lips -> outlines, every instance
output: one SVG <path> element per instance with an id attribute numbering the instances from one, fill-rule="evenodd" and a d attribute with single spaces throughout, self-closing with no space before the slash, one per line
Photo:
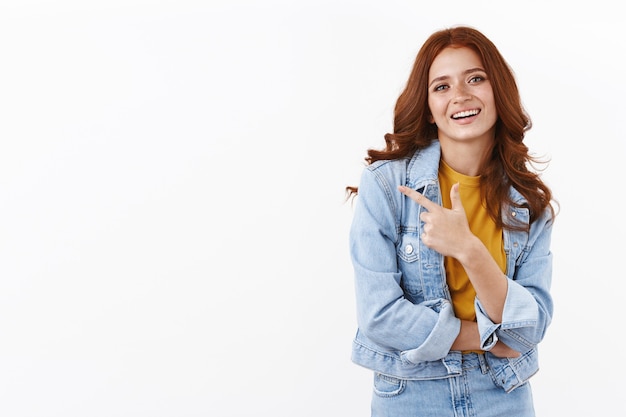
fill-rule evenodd
<path id="1" fill-rule="evenodd" d="M 451 118 L 456 120 L 474 116 L 480 113 L 480 109 L 472 109 L 470 110 L 466 110 L 458 112 L 452 115 Z"/>

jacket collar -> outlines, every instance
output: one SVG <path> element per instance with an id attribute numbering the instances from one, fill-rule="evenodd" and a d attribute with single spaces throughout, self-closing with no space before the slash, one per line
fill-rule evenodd
<path id="1" fill-rule="evenodd" d="M 439 162 L 441 155 L 440 143 L 438 139 L 433 139 L 430 144 L 426 147 L 418 150 L 408 162 L 406 184 L 407 186 L 415 189 L 421 187 L 425 184 L 430 183 L 437 182 L 438 178 Z M 512 202 L 521 206 L 527 203 L 526 199 L 514 188 L 510 186 L 509 194 Z"/>
<path id="2" fill-rule="evenodd" d="M 440 142 L 434 138 L 428 147 L 417 150 L 409 162 L 407 169 L 407 175 L 406 182 L 408 187 L 416 188 L 426 183 L 436 182 L 438 178 L 439 161 L 441 155 Z"/>

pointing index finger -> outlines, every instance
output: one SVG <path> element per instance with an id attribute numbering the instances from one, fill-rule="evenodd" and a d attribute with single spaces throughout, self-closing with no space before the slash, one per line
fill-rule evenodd
<path id="1" fill-rule="evenodd" d="M 427 198 L 422 194 L 417 191 L 405 186 L 401 185 L 397 187 L 399 191 L 410 198 L 418 204 L 424 206 L 429 212 L 439 206 Z"/>

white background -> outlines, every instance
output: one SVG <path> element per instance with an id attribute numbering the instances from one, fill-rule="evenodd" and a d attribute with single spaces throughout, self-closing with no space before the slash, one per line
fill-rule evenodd
<path id="1" fill-rule="evenodd" d="M 526 138 L 534 154 L 552 159 L 544 175 L 562 206 L 553 237 L 555 318 L 541 349 L 541 369 L 533 381 L 538 416 L 614 416 L 623 405 L 624 360 L 621 355 L 624 311 L 623 129 L 626 94 L 622 57 L 626 32 L 617 2 L 381 1 L 235 1 L 143 0 L 75 1 L 1 1 L 0 6 L 0 415 L 4 417 L 93 416 L 369 416 L 371 373 L 349 362 L 351 342 L 355 329 L 352 271 L 346 241 L 353 208 L 344 201 L 344 186 L 357 184 L 368 147 L 383 147 L 383 135 L 392 129 L 392 111 L 420 45 L 435 30 L 462 23 L 477 27 L 493 40 L 515 71 L 524 103 L 535 125 Z"/>

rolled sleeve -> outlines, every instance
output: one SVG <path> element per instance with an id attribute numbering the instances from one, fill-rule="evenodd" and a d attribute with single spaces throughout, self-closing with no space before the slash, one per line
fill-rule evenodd
<path id="1" fill-rule="evenodd" d="M 439 300 L 431 301 L 432 306 L 438 313 L 437 320 L 432 329 L 429 335 L 419 347 L 402 352 L 401 357 L 408 362 L 415 363 L 438 360 L 444 358 L 449 352 L 450 348 L 454 342 L 460 331 L 461 321 L 455 317 L 452 305 L 448 300 L 443 299 Z"/>
<path id="2" fill-rule="evenodd" d="M 488 351 L 500 340 L 512 349 L 523 352 L 533 347 L 538 342 L 533 340 L 539 317 L 539 313 L 536 300 L 528 290 L 509 278 L 506 300 L 503 311 L 502 323 L 498 324 L 494 323 L 486 313 L 477 297 L 475 302 L 477 321 L 481 344 L 481 349 Z"/>

